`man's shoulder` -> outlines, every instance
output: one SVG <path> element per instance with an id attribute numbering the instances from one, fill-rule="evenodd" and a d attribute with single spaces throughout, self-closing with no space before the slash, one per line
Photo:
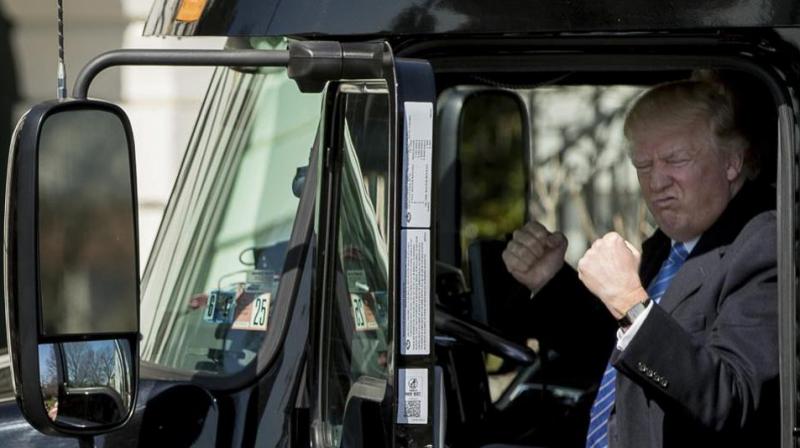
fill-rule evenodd
<path id="1" fill-rule="evenodd" d="M 758 254 L 758 258 L 764 258 L 774 260 L 777 258 L 777 213 L 773 210 L 760 213 L 749 220 L 726 251 L 729 255 L 750 257 Z"/>
<path id="2" fill-rule="evenodd" d="M 775 210 L 770 210 L 759 213 L 755 216 L 744 226 L 734 242 L 734 243 L 746 241 L 758 237 L 767 237 L 772 240 L 776 239 L 777 235 L 777 214 Z"/>

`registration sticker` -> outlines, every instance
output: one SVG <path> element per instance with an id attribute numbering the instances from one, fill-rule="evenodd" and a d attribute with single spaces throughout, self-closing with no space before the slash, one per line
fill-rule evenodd
<path id="1" fill-rule="evenodd" d="M 372 294 L 367 293 L 365 294 L 350 294 L 356 331 L 370 331 L 377 330 L 379 327 L 375 314 L 375 300 Z"/>
<path id="2" fill-rule="evenodd" d="M 231 328 L 240 330 L 261 331 L 266 331 L 268 324 L 268 316 L 271 297 L 271 293 L 267 292 L 258 294 L 244 292 L 238 297 L 235 317 Z"/>
<path id="3" fill-rule="evenodd" d="M 203 317 L 204 321 L 215 324 L 230 323 L 237 293 L 235 290 L 229 290 L 215 289 L 210 292 L 207 299 L 206 308 Z M 197 303 L 202 304 L 201 299 Z"/>

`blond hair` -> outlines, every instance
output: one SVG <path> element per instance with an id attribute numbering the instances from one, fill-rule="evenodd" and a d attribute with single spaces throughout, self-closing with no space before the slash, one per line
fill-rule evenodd
<path id="1" fill-rule="evenodd" d="M 705 120 L 711 133 L 708 143 L 717 150 L 743 154 L 743 173 L 746 178 L 754 178 L 758 173 L 758 164 L 751 148 L 751 142 L 739 122 L 739 111 L 740 105 L 731 89 L 714 77 L 713 72 L 702 71 L 696 73 L 692 79 L 669 82 L 658 85 L 646 91 L 635 100 L 626 117 L 624 128 L 624 134 L 628 141 L 632 141 L 634 130 L 654 119 L 676 123 Z"/>

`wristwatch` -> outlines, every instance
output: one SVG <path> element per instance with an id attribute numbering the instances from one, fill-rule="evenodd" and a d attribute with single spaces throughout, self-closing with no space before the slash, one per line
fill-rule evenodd
<path id="1" fill-rule="evenodd" d="M 651 302 L 650 298 L 648 297 L 641 302 L 636 304 L 627 311 L 623 317 L 618 320 L 618 323 L 621 328 L 625 329 L 631 326 L 637 317 L 641 314 L 650 306 Z"/>

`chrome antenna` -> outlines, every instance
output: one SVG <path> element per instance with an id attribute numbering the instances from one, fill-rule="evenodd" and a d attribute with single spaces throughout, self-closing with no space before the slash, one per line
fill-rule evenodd
<path id="1" fill-rule="evenodd" d="M 64 60 L 64 47 L 63 24 L 63 9 L 62 0 L 57 0 L 58 28 L 58 50 L 57 97 L 60 101 L 67 97 L 66 79 L 66 74 Z"/>

